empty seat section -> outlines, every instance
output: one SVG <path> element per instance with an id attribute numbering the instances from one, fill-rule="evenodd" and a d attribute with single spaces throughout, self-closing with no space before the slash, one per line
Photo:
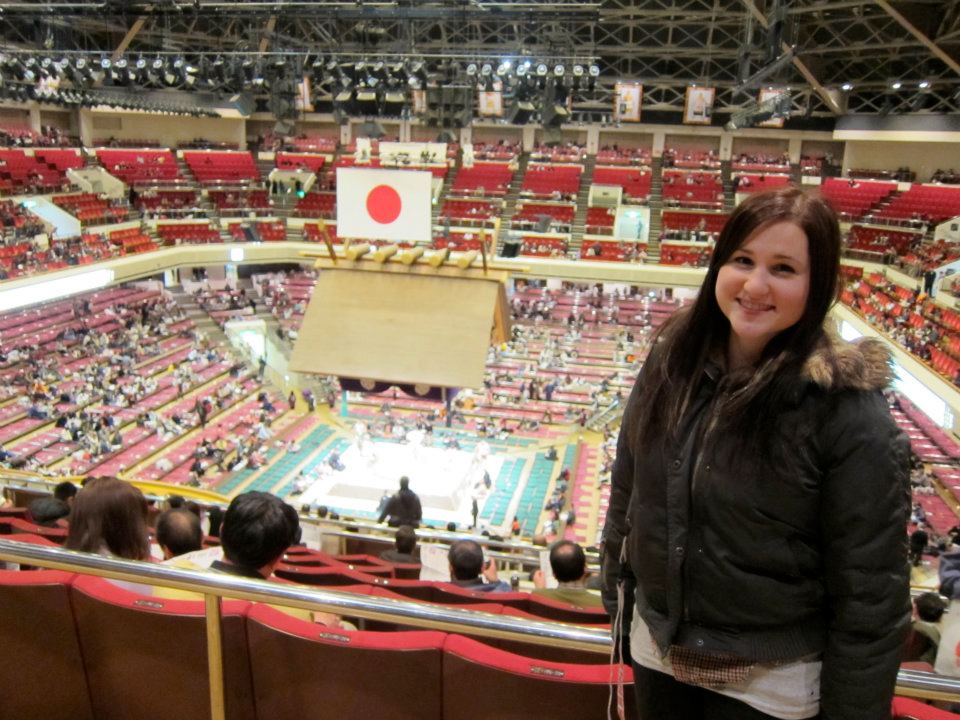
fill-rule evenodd
<path id="1" fill-rule="evenodd" d="M 907 191 L 892 198 L 889 204 L 875 214 L 880 218 L 915 219 L 930 223 L 936 223 L 960 215 L 960 188 L 935 185 L 915 185 Z"/>
<path id="2" fill-rule="evenodd" d="M 228 189 L 230 190 L 210 190 L 208 194 L 209 200 L 221 211 L 242 210 L 269 210 L 271 206 L 267 190 Z"/>
<path id="3" fill-rule="evenodd" d="M 179 242 L 187 244 L 200 244 L 218 242 L 222 241 L 219 231 L 206 223 L 170 223 L 168 224 L 158 224 L 156 228 L 158 234 L 166 245 L 173 245 Z"/>
<path id="4" fill-rule="evenodd" d="M 868 212 L 871 208 L 897 190 L 897 185 L 893 183 L 847 180 L 839 178 L 827 178 L 821 186 L 821 194 L 834 208 L 839 214 L 854 218 L 859 218 Z"/>
<path id="5" fill-rule="evenodd" d="M 583 169 L 581 165 L 529 164 L 525 173 L 521 187 L 521 193 L 537 197 L 556 197 L 557 192 L 563 197 L 576 196 L 579 190 L 580 180 Z"/>
<path id="6" fill-rule="evenodd" d="M 500 202 L 478 200 L 460 199 L 450 198 L 445 200 L 441 208 L 440 218 L 448 218 L 452 221 L 486 221 L 499 215 L 501 211 Z"/>
<path id="7" fill-rule="evenodd" d="M 723 203 L 723 184 L 719 173 L 699 172 L 686 172 L 674 170 L 665 170 L 663 174 L 663 184 L 662 191 L 665 204 L 684 205 L 703 207 L 721 207 Z"/>
<path id="8" fill-rule="evenodd" d="M 785 175 L 778 175 L 756 174 L 742 173 L 735 176 L 740 179 L 736 186 L 736 192 L 741 193 L 752 193 L 759 192 L 789 185 L 791 181 L 790 177 Z"/>
<path id="9" fill-rule="evenodd" d="M 73 583 L 72 602 L 96 720 L 170 720 L 207 720 L 210 713 L 204 608 L 203 601 L 161 599 L 128 591 L 99 578 L 79 577 Z M 245 630 L 246 602 L 227 600 L 222 603 L 223 675 L 227 717 L 233 720 L 254 720 L 253 694 Z"/>
<path id="10" fill-rule="evenodd" d="M 326 161 L 326 157 L 322 155 L 306 154 L 302 153 L 301 154 L 280 152 L 276 156 L 275 162 L 278 169 L 295 171 L 299 169 L 303 169 L 308 170 L 313 173 L 319 173 L 324 166 Z"/>
<path id="11" fill-rule="evenodd" d="M 106 170 L 127 184 L 152 183 L 177 180 L 181 178 L 176 159 L 170 150 L 99 149 L 96 156 Z"/>
<path id="12" fill-rule="evenodd" d="M 495 195 L 499 196 L 506 195 L 513 178 L 513 171 L 507 163 L 495 163 L 476 163 L 471 167 L 463 167 L 458 171 L 451 190 L 451 194 L 471 196 Z"/>
<path id="13" fill-rule="evenodd" d="M 257 605 L 250 609 L 248 623 L 249 653 L 251 658 L 257 715 L 260 720 L 299 720 L 306 717 L 335 720 L 367 720 L 388 716 L 394 720 L 440 720 L 444 717 L 442 702 L 442 670 L 444 634 L 437 632 L 381 632 L 336 630 L 294 618 L 267 606 Z"/>
<path id="14" fill-rule="evenodd" d="M 47 163 L 35 155 L 20 149 L 5 148 L 0 150 L 0 189 L 11 191 L 23 191 L 31 189 L 40 190 L 59 189 L 65 184 L 65 174 L 55 164 Z"/>
<path id="15" fill-rule="evenodd" d="M 141 210 L 153 212 L 168 209 L 176 210 L 194 208 L 199 204 L 199 197 L 197 191 L 192 189 L 175 190 L 158 190 L 154 189 L 142 191 L 136 199 L 136 206 Z"/>
<path id="16" fill-rule="evenodd" d="M 692 230 L 697 229 L 712 233 L 719 233 L 723 228 L 729 216 L 725 214 L 670 211 L 665 210 L 662 214 L 661 227 L 665 230 Z"/>
<path id="17" fill-rule="evenodd" d="M 614 226 L 616 215 L 616 209 L 604 207 L 588 207 L 585 227 L 586 233 L 593 233 L 610 234 Z"/>
<path id="18" fill-rule="evenodd" d="M 298 200 L 295 213 L 299 217 L 313 217 L 334 218 L 336 209 L 336 194 L 328 192 L 311 192 Z"/>
<path id="19" fill-rule="evenodd" d="M 576 213 L 576 207 L 572 205 L 533 203 L 528 203 L 519 204 L 511 222 L 527 227 L 537 225 L 541 222 L 541 218 L 550 218 L 550 225 L 571 226 Z"/>
<path id="20" fill-rule="evenodd" d="M 616 680 L 618 668 L 609 666 L 561 663 L 533 659 L 494 648 L 465 637 L 449 635 L 444 645 L 443 672 L 443 703 L 445 720 L 527 720 L 544 716 L 544 709 L 548 706 L 551 720 L 599 720 L 606 718 L 610 683 Z M 623 666 L 624 695 L 628 718 L 636 718 L 633 705 L 632 670 Z"/>
<path id="21" fill-rule="evenodd" d="M 660 249 L 660 264 L 665 265 L 672 265 L 696 267 L 705 267 L 709 259 L 711 253 L 709 248 L 693 246 L 686 246 L 667 244 L 661 244 Z"/>
<path id="22" fill-rule="evenodd" d="M 38 570 L 29 572 L 0 571 L 0 691 L 0 715 L 6 718 L 22 720 L 92 720 L 94 716 L 91 705 L 80 647 L 70 602 L 71 574 L 58 571 Z"/>
<path id="23" fill-rule="evenodd" d="M 651 183 L 652 175 L 649 169 L 627 168 L 595 167 L 592 184 L 609 185 L 616 185 L 622 187 L 625 195 L 628 199 L 643 201 L 648 200 L 651 190 Z"/>
<path id="24" fill-rule="evenodd" d="M 254 162 L 252 155 L 248 152 L 218 151 L 183 151 L 183 157 L 191 171 L 199 182 L 204 183 L 251 181 L 260 181 L 260 174 Z"/>

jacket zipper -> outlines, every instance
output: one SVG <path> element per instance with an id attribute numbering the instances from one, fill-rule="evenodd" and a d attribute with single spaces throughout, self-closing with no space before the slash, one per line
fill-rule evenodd
<path id="1" fill-rule="evenodd" d="M 715 395 L 708 410 L 707 425 L 700 441 L 696 459 L 693 468 L 689 493 L 690 510 L 688 527 L 695 527 L 696 513 L 695 495 L 698 479 L 701 473 L 701 469 L 711 437 L 719 420 L 720 414 L 717 410 L 719 404 Z M 690 621 L 689 599 L 692 595 L 691 590 L 692 585 L 690 567 L 692 561 L 688 554 L 683 567 L 684 584 L 683 603 L 683 617 L 686 622 Z M 688 529 L 688 539 L 690 534 Z"/>

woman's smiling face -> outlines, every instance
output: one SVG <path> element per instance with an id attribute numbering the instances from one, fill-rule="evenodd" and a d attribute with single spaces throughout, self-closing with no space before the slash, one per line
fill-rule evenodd
<path id="1" fill-rule="evenodd" d="M 755 364 L 769 341 L 782 331 L 796 324 L 804 314 L 810 287 L 809 260 L 809 244 L 805 232 L 794 222 L 779 222 L 758 228 L 718 271 L 715 293 L 719 307 L 730 323 L 730 335 L 728 343 L 728 361 L 731 368 Z"/>

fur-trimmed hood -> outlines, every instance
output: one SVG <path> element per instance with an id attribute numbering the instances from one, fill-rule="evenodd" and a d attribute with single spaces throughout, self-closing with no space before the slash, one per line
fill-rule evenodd
<path id="1" fill-rule="evenodd" d="M 854 342 L 847 342 L 834 335 L 827 333 L 804 364 L 803 375 L 818 386 L 828 390 L 881 390 L 886 388 L 893 379 L 892 355 L 887 344 L 878 338 L 862 338 Z"/>

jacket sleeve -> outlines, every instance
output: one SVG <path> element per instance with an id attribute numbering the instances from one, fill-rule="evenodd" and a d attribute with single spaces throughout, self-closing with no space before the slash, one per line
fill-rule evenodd
<path id="1" fill-rule="evenodd" d="M 617 585 L 621 577 L 623 570 L 619 559 L 622 545 L 629 531 L 628 510 L 634 486 L 634 459 L 630 439 L 631 432 L 634 427 L 633 417 L 638 400 L 639 378 L 629 397 L 621 426 L 612 474 L 610 500 L 602 533 L 601 588 L 604 605 L 611 617 L 615 617 L 617 605 Z"/>
<path id="2" fill-rule="evenodd" d="M 820 530 L 826 603 L 827 641 L 823 657 L 821 684 L 821 720 L 874 720 L 888 718 L 904 639 L 910 622 L 909 577 L 906 528 L 910 509 L 909 486 L 909 443 L 893 422 L 883 396 L 878 392 L 849 392 L 840 397 L 819 433 L 822 474 Z"/>

